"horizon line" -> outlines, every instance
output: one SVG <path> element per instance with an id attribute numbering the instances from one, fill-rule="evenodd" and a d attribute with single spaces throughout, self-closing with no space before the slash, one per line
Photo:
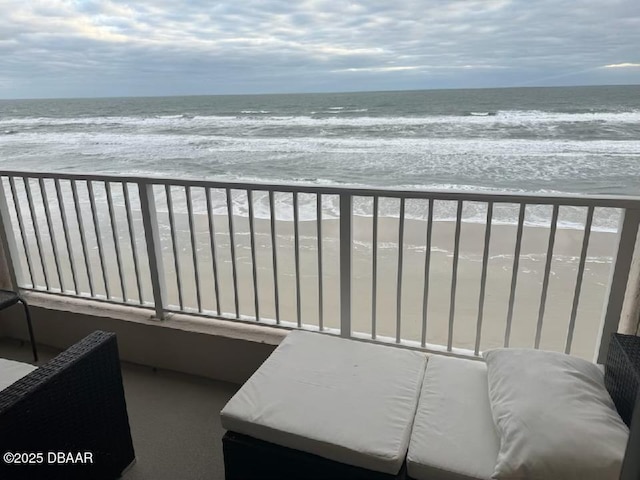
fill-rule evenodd
<path id="1" fill-rule="evenodd" d="M 587 88 L 610 87 L 640 87 L 640 83 L 636 84 L 628 84 L 596 84 L 560 85 L 539 85 L 491 87 L 449 87 L 416 89 L 362 90 L 291 92 L 226 93 L 222 94 L 218 93 L 169 94 L 163 95 L 117 95 L 107 96 L 51 97 L 26 97 L 0 98 L 0 101 L 45 100 L 88 100 L 92 99 L 97 100 L 138 98 L 164 98 L 187 97 L 219 97 L 264 96 L 307 95 L 346 94 L 371 93 L 392 93 L 438 91 L 467 90 L 497 90 L 520 89 L 541 89 L 564 88 Z"/>

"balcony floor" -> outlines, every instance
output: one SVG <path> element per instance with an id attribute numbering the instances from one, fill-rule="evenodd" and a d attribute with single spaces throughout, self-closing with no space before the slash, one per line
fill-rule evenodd
<path id="1" fill-rule="evenodd" d="M 233 384 L 172 372 L 127 363 L 123 363 L 122 368 L 124 387 L 137 462 L 124 476 L 123 480 L 180 480 L 220 479 L 224 478 L 221 438 L 224 432 L 219 421 L 219 412 L 239 387 Z M 0 357 L 32 363 L 30 346 L 11 339 L 1 339 L 0 344 Z M 41 347 L 39 351 L 41 365 L 52 358 L 58 351 Z"/>

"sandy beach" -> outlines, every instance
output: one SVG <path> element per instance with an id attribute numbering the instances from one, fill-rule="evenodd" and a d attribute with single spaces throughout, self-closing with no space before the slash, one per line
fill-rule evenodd
<path id="1" fill-rule="evenodd" d="M 570 317 L 583 234 L 582 230 L 558 228 L 557 232 L 540 348 L 563 351 Z M 510 345 L 532 348 L 537 324 L 549 231 L 546 227 L 525 226 L 519 263 Z M 493 224 L 491 236 L 480 350 L 501 346 L 504 341 L 516 235 L 516 226 Z M 592 231 L 571 353 L 592 359 L 598 332 L 616 234 Z M 473 350 L 475 345 L 485 228 L 483 224 L 462 222 L 452 346 Z M 455 222 L 435 221 L 433 226 L 426 328 L 426 339 L 429 344 L 446 345 L 448 336 Z M 400 338 L 419 342 L 422 336 L 426 221 L 406 219 L 404 233 L 401 318 Z M 376 335 L 396 338 L 398 244 L 398 218 L 380 217 L 378 225 L 376 312 Z M 352 256 L 352 331 L 372 335 L 372 217 L 354 216 Z M 301 322 L 307 326 L 317 327 L 319 323 L 317 233 L 314 221 L 299 221 Z M 325 328 L 339 328 L 339 220 L 329 218 L 322 221 L 323 285 L 323 323 Z M 297 323 L 296 285 L 293 222 L 279 219 L 276 223 L 279 307 L 281 322 Z M 270 220 L 255 219 L 255 238 L 260 318 L 267 323 L 276 318 Z M 236 215 L 234 221 L 240 316 L 255 316 L 252 259 L 248 218 Z M 219 308 L 223 315 L 235 317 L 234 298 L 228 220 L 225 215 L 213 215 L 220 295 Z M 207 215 L 195 214 L 194 220 L 202 309 L 209 314 L 217 312 Z M 175 216 L 183 303 L 186 309 L 197 309 L 196 288 L 188 216 L 178 211 Z M 125 210 L 116 206 L 116 218 L 127 297 L 131 302 L 139 302 Z M 105 206 L 99 208 L 100 229 L 111 297 L 122 297 L 108 212 Z M 168 302 L 177 307 L 179 300 L 167 212 L 158 212 L 161 233 Z M 98 251 L 89 211 L 82 209 L 95 292 L 105 296 Z M 144 301 L 151 302 L 152 296 L 141 218 L 134 208 L 134 227 Z M 69 236 L 77 272 L 78 287 L 83 292 L 89 292 L 80 239 L 72 211 L 68 209 Z M 54 229 L 65 290 L 74 289 L 60 217 L 54 214 Z M 51 287 L 59 287 L 49 239 L 41 225 L 42 241 Z M 37 285 L 45 286 L 35 242 L 31 236 L 30 245 Z M 23 271 L 28 274 L 27 263 L 23 260 Z"/>

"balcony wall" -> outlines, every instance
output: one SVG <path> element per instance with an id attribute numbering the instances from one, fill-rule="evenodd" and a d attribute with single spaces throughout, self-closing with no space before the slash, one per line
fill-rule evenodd
<path id="1" fill-rule="evenodd" d="M 181 372 L 239 384 L 244 382 L 263 362 L 286 334 L 286 330 L 210 319 L 204 320 L 186 315 L 176 314 L 161 322 L 150 318 L 153 311 L 89 300 L 69 298 L 43 293 L 32 293 L 23 295 L 29 304 L 37 343 L 61 349 L 66 348 L 96 329 L 116 332 L 118 338 L 121 359 L 132 363 Z M 26 324 L 21 306 L 15 306 L 0 312 L 0 336 L 24 340 L 28 339 Z M 0 249 L 0 286 L 8 289 L 9 283 L 4 256 Z"/>
<path id="2" fill-rule="evenodd" d="M 41 344 L 63 349 L 96 329 L 116 332 L 122 360 L 144 365 L 187 373 L 214 379 L 237 383 L 243 383 L 269 355 L 285 334 L 284 330 L 238 325 L 212 320 L 203 321 L 183 315 L 177 315 L 160 323 L 150 319 L 148 313 L 135 308 L 107 305 L 92 301 L 51 298 L 51 295 L 31 293 L 26 295 L 31 308 L 36 341 Z M 0 321 L 3 329 L 0 334 L 4 336 L 27 340 L 26 324 L 20 307 L 12 307 L 1 314 Z"/>

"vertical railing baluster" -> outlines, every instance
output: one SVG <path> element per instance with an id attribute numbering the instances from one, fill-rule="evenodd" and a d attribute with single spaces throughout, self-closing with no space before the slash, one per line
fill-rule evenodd
<path id="1" fill-rule="evenodd" d="M 77 276 L 77 272 L 70 235 L 66 212 L 59 179 L 55 177 L 54 183 L 63 229 L 67 252 L 69 256 L 69 261 L 75 294 L 79 294 Z"/>
<path id="2" fill-rule="evenodd" d="M 540 345 L 543 322 L 545 312 L 548 289 L 549 284 L 555 239 L 559 212 L 559 207 L 556 203 L 553 207 L 551 223 L 548 242 L 548 246 L 546 255 L 544 276 L 541 294 L 541 298 L 536 329 L 536 334 L 534 342 L 534 348 L 538 349 Z"/>
<path id="3" fill-rule="evenodd" d="M 187 211 L 191 244 L 195 283 L 197 308 L 199 313 L 202 313 L 202 302 L 197 254 L 197 247 L 193 209 L 191 187 L 186 185 L 185 192 L 187 204 Z"/>
<path id="4" fill-rule="evenodd" d="M 606 297 L 607 301 L 604 309 L 597 344 L 596 363 L 604 364 L 607 357 L 610 338 L 613 333 L 617 331 L 625 295 L 640 222 L 640 210 L 627 208 L 622 211 L 618 228 L 618 237 L 617 250 L 615 255 Z"/>
<path id="5" fill-rule="evenodd" d="M 377 276 L 378 250 L 378 227 L 379 205 L 379 196 L 373 196 L 373 214 L 372 237 L 372 295 L 371 299 L 372 311 L 372 339 L 376 340 L 377 332 Z"/>
<path id="6" fill-rule="evenodd" d="M 401 318 L 402 296 L 402 286 L 403 264 L 404 242 L 405 203 L 405 199 L 403 196 L 400 200 L 399 225 L 398 238 L 398 256 L 397 279 L 396 317 L 396 343 L 400 343 L 401 339 Z"/>
<path id="7" fill-rule="evenodd" d="M 220 233 L 212 202 L 212 188 L 226 193 L 226 206 L 229 229 L 229 238 L 236 318 L 246 318 L 246 305 L 239 286 L 244 267 L 242 253 L 246 252 L 241 235 L 249 233 L 251 255 L 255 320 L 260 321 L 272 315 L 265 313 L 264 280 L 259 273 L 260 220 L 256 215 L 263 199 L 260 192 L 265 191 L 269 201 L 275 309 L 275 322 L 280 324 L 276 191 L 270 186 L 177 181 L 136 178 L 92 175 L 88 176 L 5 171 L 0 177 L 0 240 L 7 256 L 7 276 L 14 288 L 42 290 L 70 295 L 86 297 L 85 268 L 91 297 L 103 298 L 99 282 L 103 280 L 106 299 L 121 301 L 113 282 L 118 282 L 112 269 L 117 268 L 123 302 L 135 302 L 134 285 L 126 277 L 128 270 L 135 270 L 137 293 L 141 305 L 145 305 L 140 247 L 136 235 L 138 208 L 129 184 L 136 184 L 140 192 L 140 205 L 156 312 L 159 319 L 177 307 L 168 305 L 167 285 L 174 281 L 165 275 L 161 241 L 157 208 L 166 196 L 180 310 L 191 309 L 193 294 L 183 289 L 180 262 L 193 262 L 196 297 L 198 312 L 213 315 L 208 309 L 204 279 L 201 262 L 207 263 L 198 248 L 204 234 L 196 209 L 201 189 L 205 194 L 210 247 L 218 316 L 225 315 L 220 292 L 218 252 Z M 596 208 L 618 208 L 623 212 L 598 343 L 598 361 L 604 361 L 610 334 L 617 330 L 640 222 L 640 205 L 634 198 L 616 199 L 538 198 L 524 195 L 464 196 L 437 195 L 456 204 L 454 240 L 446 349 L 451 353 L 459 343 L 455 334 L 457 302 L 457 285 L 461 278 L 463 210 L 468 197 L 487 205 L 474 346 L 474 356 L 480 355 L 489 324 L 483 324 L 489 298 L 492 242 L 499 232 L 491 228 L 497 205 L 506 202 L 519 209 L 512 264 L 503 345 L 508 348 L 519 327 L 515 314 L 516 297 L 525 286 L 519 270 L 526 245 L 525 222 L 528 204 L 550 204 L 552 210 L 533 346 L 540 349 L 547 305 L 551 300 L 551 277 L 557 248 L 560 208 L 579 207 L 587 211 L 564 347 L 564 353 L 572 353 L 580 332 L 577 323 L 584 292 L 590 284 L 588 265 Z M 318 330 L 325 330 L 324 288 L 326 215 L 322 202 L 327 195 L 339 197 L 340 335 L 349 338 L 353 333 L 352 314 L 354 239 L 354 195 L 367 194 L 373 201 L 372 247 L 371 307 L 371 339 L 379 339 L 377 301 L 381 240 L 380 199 L 385 190 L 355 190 L 319 189 L 312 193 L 315 197 L 316 229 L 317 266 Z M 435 201 L 428 193 L 386 192 L 399 200 L 397 269 L 396 280 L 395 343 L 402 343 L 407 334 L 404 278 L 412 268 L 424 269 L 421 316 L 416 319 L 422 348 L 428 347 L 429 296 L 435 292 L 431 274 Z M 307 228 L 314 228 L 303 219 L 305 193 L 285 186 L 287 208 L 293 208 L 293 244 L 297 326 L 302 327 L 310 321 L 306 304 L 304 251 Z M 417 197 L 428 203 L 424 265 L 405 265 L 405 244 L 411 231 L 411 220 L 406 218 L 407 202 Z M 248 232 L 243 230 L 245 223 L 234 217 L 234 194 L 244 196 L 237 189 L 247 192 Z M 123 187 L 125 219 L 118 217 L 118 183 Z M 192 258 L 185 260 L 185 252 L 186 224 L 188 224 Z M 181 194 L 175 191 L 183 188 L 185 192 L 187 216 L 183 216 Z M 128 234 L 134 265 L 128 266 L 127 239 Z M 97 202 L 103 202 L 102 184 L 105 188 L 106 208 Z M 237 244 L 235 228 L 240 228 Z M 115 246 L 111 251 L 111 235 Z M 80 246 L 72 245 L 79 238 Z M 39 260 L 43 277 L 37 267 Z"/>
<path id="8" fill-rule="evenodd" d="M 427 227 L 425 243 L 425 253 L 424 276 L 423 303 L 422 316 L 421 346 L 424 348 L 426 344 L 428 306 L 429 290 L 430 265 L 432 236 L 434 199 L 430 198 L 428 201 L 428 212 Z"/>
<path id="9" fill-rule="evenodd" d="M 0 176 L 0 221 L 2 228 L 0 228 L 0 240 L 2 244 L 6 265 L 9 273 L 11 284 L 11 288 L 17 292 L 22 283 L 22 275 L 18 250 L 13 229 L 13 226 L 9 210 L 5 193 L 3 178 Z"/>
<path id="10" fill-rule="evenodd" d="M 253 285 L 254 293 L 254 312 L 256 321 L 260 321 L 259 304 L 258 278 L 257 271 L 257 260 L 255 240 L 254 210 L 253 201 L 253 190 L 247 190 L 248 213 L 249 217 L 250 241 L 252 264 Z"/>
<path id="11" fill-rule="evenodd" d="M 279 296 L 278 281 L 277 243 L 276 224 L 276 217 L 274 195 L 274 191 L 270 190 L 269 195 L 270 221 L 270 225 L 272 249 L 273 278 L 274 286 L 274 299 L 276 323 L 280 324 Z"/>
<path id="12" fill-rule="evenodd" d="M 324 317 L 323 312 L 323 267 L 322 244 L 322 195 L 319 193 L 316 194 L 316 210 L 317 232 L 317 250 L 318 272 L 318 301 L 319 313 L 318 311 L 319 319 L 319 330 L 323 331 L 324 327 L 323 320 Z"/>
<path id="13" fill-rule="evenodd" d="M 86 272 L 87 275 L 90 294 L 93 298 L 95 296 L 95 292 L 93 280 L 91 263 L 88 251 L 85 231 L 80 206 L 77 188 L 76 180 L 70 180 L 76 218 L 78 226 Z"/>
<path id="14" fill-rule="evenodd" d="M 566 354 L 570 353 L 577 315 L 583 278 L 585 267 L 594 212 L 594 207 L 592 206 L 588 208 L 581 253 L 578 270 L 570 320 L 569 324 L 565 349 Z"/>
<path id="15" fill-rule="evenodd" d="M 63 294 L 65 291 L 62 271 L 60 263 L 59 254 L 57 246 L 57 242 L 52 220 L 51 215 L 48 197 L 43 178 L 39 178 L 38 182 L 44 209 L 46 222 L 53 254 L 60 290 Z"/>
<path id="16" fill-rule="evenodd" d="M 352 208 L 353 198 L 350 193 L 340 193 L 340 260 L 340 314 L 341 318 L 340 331 L 341 336 L 347 338 L 351 337 L 352 332 L 351 317 L 351 282 L 352 260 Z"/>
<path id="17" fill-rule="evenodd" d="M 170 184 L 165 184 L 165 193 L 166 197 L 171 239 L 172 241 L 172 248 L 175 272 L 180 311 L 184 309 L 184 304 L 180 268 L 180 262 L 179 253 L 176 235 L 176 231 L 171 188 Z"/>
<path id="18" fill-rule="evenodd" d="M 214 219 L 212 213 L 211 188 L 205 188 L 208 221 L 212 262 L 214 286 L 216 301 L 217 314 L 221 316 L 221 308 L 220 304 L 221 300 L 219 291 L 218 270 L 217 255 L 216 248 Z"/>
<path id="19" fill-rule="evenodd" d="M 23 177 L 24 186 L 31 219 L 33 226 L 37 249 L 38 251 L 44 278 L 46 290 L 50 290 L 50 285 L 47 265 L 46 265 L 38 221 L 35 212 L 29 177 Z"/>
<path id="20" fill-rule="evenodd" d="M 237 271 L 235 247 L 234 225 L 233 216 L 233 206 L 231 192 L 231 188 L 226 188 L 226 198 L 228 217 L 229 234 L 233 281 L 235 312 L 236 318 L 240 318 L 239 304 Z"/>
<path id="21" fill-rule="evenodd" d="M 296 307 L 297 323 L 298 327 L 302 327 L 301 308 L 301 294 L 300 271 L 300 255 L 299 232 L 299 215 L 298 192 L 293 192 L 293 196 L 294 236 L 294 251 L 295 269 L 296 291 Z"/>
<path id="22" fill-rule="evenodd" d="M 509 300 L 504 344 L 505 348 L 509 346 L 511 331 L 514 307 L 518 273 L 521 247 L 524 223 L 526 208 L 526 204 L 522 203 L 520 206 L 517 231 L 516 236 L 516 242 L 514 254 L 514 258 L 512 272 L 512 276 Z"/>
<path id="23" fill-rule="evenodd" d="M 104 255 L 100 225 L 97 212 L 92 180 L 87 180 L 87 187 L 89 198 L 91 211 L 99 256 L 106 296 L 109 300 L 111 297 L 106 266 Z"/>
<path id="24" fill-rule="evenodd" d="M 156 318 L 163 320 L 167 307 L 167 303 L 165 279 L 164 266 L 162 256 L 162 247 L 160 238 L 158 217 L 156 209 L 156 203 L 153 184 L 139 182 L 138 186 L 141 210 L 141 214 L 143 223 L 147 252 Z"/>
<path id="25" fill-rule="evenodd" d="M 127 302 L 128 299 L 126 291 L 125 278 L 123 272 L 121 253 L 120 248 L 119 233 L 115 216 L 111 188 L 111 182 L 105 181 L 104 186 L 106 194 L 108 210 L 110 221 L 116 259 L 116 263 L 118 272 L 123 302 Z"/>
<path id="26" fill-rule="evenodd" d="M 139 262 L 137 250 L 137 244 L 132 213 L 128 183 L 122 181 L 122 184 L 127 222 L 128 226 L 129 238 L 131 246 L 133 262 L 139 301 L 141 305 L 144 304 L 144 298 L 140 273 Z"/>
<path id="27" fill-rule="evenodd" d="M 450 297 L 449 320 L 449 324 L 447 344 L 447 351 L 452 351 L 454 329 L 455 311 L 455 304 L 457 284 L 458 267 L 461 230 L 461 222 L 463 205 L 463 201 L 458 201 L 457 208 L 455 233 L 454 242 L 454 252 L 452 270 L 451 290 Z"/>
<path id="28" fill-rule="evenodd" d="M 9 182 L 19 227 L 27 265 L 32 287 L 35 288 L 36 286 L 34 274 L 34 268 L 32 264 L 31 254 L 29 248 L 29 244 L 25 228 L 22 211 L 18 197 L 15 184 L 14 177 L 9 177 Z"/>
<path id="29" fill-rule="evenodd" d="M 487 214 L 485 228 L 485 233 L 481 277 L 481 281 L 479 297 L 478 316 L 477 320 L 475 345 L 474 350 L 474 354 L 478 357 L 480 348 L 482 327 L 484 311 L 485 294 L 487 273 L 489 257 L 489 251 L 491 234 L 493 210 L 493 202 L 488 202 L 487 207 Z"/>

